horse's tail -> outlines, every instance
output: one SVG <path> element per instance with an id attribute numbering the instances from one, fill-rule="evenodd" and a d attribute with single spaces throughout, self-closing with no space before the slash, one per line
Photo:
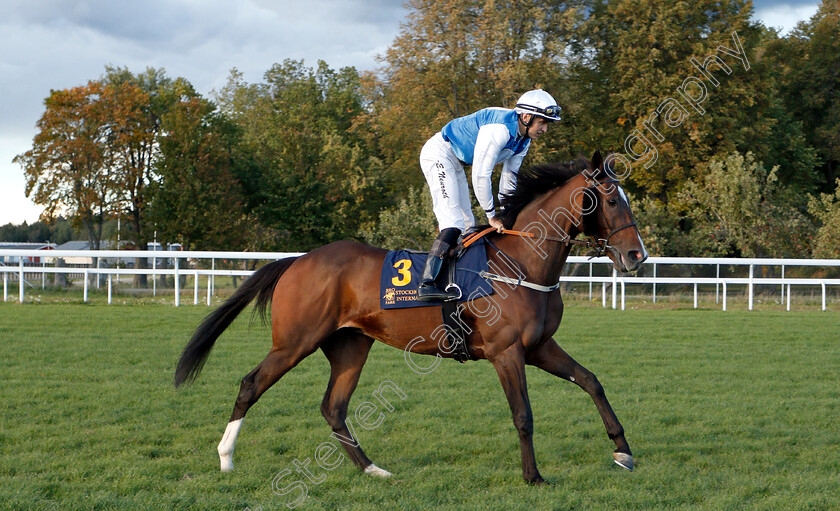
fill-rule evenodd
<path id="1" fill-rule="evenodd" d="M 265 320 L 267 306 L 271 301 L 276 283 L 297 257 L 288 257 L 268 264 L 262 267 L 249 277 L 234 293 L 231 297 L 202 321 L 183 351 L 175 372 L 174 384 L 176 388 L 185 383 L 191 383 L 199 374 L 216 340 L 250 302 L 257 298 L 255 311 Z"/>

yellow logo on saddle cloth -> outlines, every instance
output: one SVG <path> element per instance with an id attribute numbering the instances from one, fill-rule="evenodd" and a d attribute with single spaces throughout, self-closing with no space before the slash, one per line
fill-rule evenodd
<path id="1" fill-rule="evenodd" d="M 395 304 L 395 289 L 393 288 L 388 288 L 383 296 L 385 303 L 391 305 Z"/>

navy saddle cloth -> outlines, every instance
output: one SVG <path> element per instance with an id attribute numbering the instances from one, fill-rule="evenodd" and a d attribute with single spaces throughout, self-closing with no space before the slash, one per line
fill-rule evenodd
<path id="1" fill-rule="evenodd" d="M 427 256 L 426 253 L 416 253 L 405 250 L 388 251 L 381 271 L 380 290 L 380 304 L 382 309 L 392 309 L 431 306 L 439 306 L 444 302 L 438 301 L 417 301 L 418 287 Z M 488 270 L 488 264 L 483 240 L 480 240 L 469 247 L 467 252 L 456 262 L 455 283 L 461 290 L 461 298 L 457 301 L 462 302 L 493 294 L 493 290 L 490 282 L 479 276 L 478 272 Z M 442 274 L 439 281 L 443 280 Z"/>

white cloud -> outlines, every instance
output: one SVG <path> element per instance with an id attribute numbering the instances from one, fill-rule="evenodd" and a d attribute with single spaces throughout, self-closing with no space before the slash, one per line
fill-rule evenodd
<path id="1" fill-rule="evenodd" d="M 794 28 L 796 24 L 801 21 L 810 19 L 818 11 L 819 3 L 816 2 L 808 5 L 779 4 L 765 7 L 758 7 L 755 12 L 753 19 L 761 21 L 766 26 L 780 29 L 780 35 L 784 36 Z"/>

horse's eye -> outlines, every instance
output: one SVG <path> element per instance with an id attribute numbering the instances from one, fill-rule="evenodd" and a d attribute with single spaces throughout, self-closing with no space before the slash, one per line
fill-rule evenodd
<path id="1" fill-rule="evenodd" d="M 618 202 L 615 198 L 612 198 L 607 201 L 610 206 L 616 206 Z"/>

